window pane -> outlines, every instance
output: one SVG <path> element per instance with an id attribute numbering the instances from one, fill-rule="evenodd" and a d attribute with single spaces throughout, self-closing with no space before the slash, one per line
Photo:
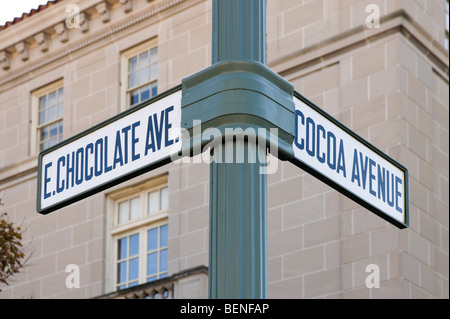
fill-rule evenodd
<path id="1" fill-rule="evenodd" d="M 135 256 L 139 254 L 139 234 L 135 234 L 135 235 L 130 236 L 130 246 L 129 251 L 130 249 L 129 255 L 130 257 Z"/>
<path id="2" fill-rule="evenodd" d="M 40 108 L 41 110 L 46 108 L 47 104 L 47 96 L 44 96 L 40 98 Z"/>
<path id="3" fill-rule="evenodd" d="M 59 127 L 58 123 L 57 123 L 50 125 L 49 130 L 50 130 L 49 132 L 50 134 L 49 133 L 49 138 L 52 139 L 56 138 L 58 134 L 58 125 Z"/>
<path id="4" fill-rule="evenodd" d="M 158 68 L 158 64 L 153 64 L 152 66 L 151 64 L 150 71 L 150 80 L 153 80 L 157 78 Z"/>
<path id="5" fill-rule="evenodd" d="M 141 68 L 149 64 L 149 55 L 147 50 L 139 55 L 139 67 Z"/>
<path id="6" fill-rule="evenodd" d="M 130 93 L 130 105 L 134 105 L 138 103 L 139 103 L 139 89 L 135 90 Z"/>
<path id="7" fill-rule="evenodd" d="M 147 275 L 153 275 L 157 273 L 157 254 L 156 252 L 154 253 L 148 254 L 147 259 Z"/>
<path id="8" fill-rule="evenodd" d="M 134 72 L 137 68 L 137 56 L 132 58 L 129 61 L 129 73 L 130 73 Z"/>
<path id="9" fill-rule="evenodd" d="M 46 148 L 52 147 L 52 146 L 56 145 L 58 141 L 56 137 L 51 137 L 48 141 L 47 143 L 47 147 Z"/>
<path id="10" fill-rule="evenodd" d="M 147 251 L 152 251 L 158 249 L 158 228 L 153 228 L 155 229 L 150 229 L 148 232 L 148 246 Z"/>
<path id="11" fill-rule="evenodd" d="M 138 83 L 137 74 L 136 72 L 129 74 L 129 88 L 133 88 L 133 87 L 137 86 Z"/>
<path id="12" fill-rule="evenodd" d="M 168 208 L 168 187 L 161 189 L 160 194 L 161 192 L 160 198 L 161 196 L 161 205 L 160 209 L 163 210 L 167 210 Z"/>
<path id="13" fill-rule="evenodd" d="M 56 105 L 56 100 L 57 102 L 56 95 L 56 91 L 52 92 L 51 92 L 48 97 L 48 107 L 52 107 L 52 106 Z"/>
<path id="14" fill-rule="evenodd" d="M 138 197 L 130 200 L 130 220 L 133 220 L 139 218 L 140 214 L 140 198 Z"/>
<path id="15" fill-rule="evenodd" d="M 49 127 L 43 127 L 40 131 L 41 135 L 40 140 L 42 141 L 46 141 L 49 137 Z"/>
<path id="16" fill-rule="evenodd" d="M 160 255 L 160 272 L 164 272 L 167 271 L 168 257 L 168 253 L 167 249 L 163 249 L 165 250 L 161 250 Z"/>
<path id="17" fill-rule="evenodd" d="M 156 191 L 149 193 L 148 200 L 148 213 L 151 214 L 159 211 L 159 206 L 160 208 L 159 201 L 159 191 Z"/>
<path id="18" fill-rule="evenodd" d="M 151 64 L 159 62 L 158 61 L 158 49 L 156 48 L 152 48 L 150 51 L 150 62 Z"/>
<path id="19" fill-rule="evenodd" d="M 168 245 L 168 225 L 165 225 L 160 227 L 160 248 L 169 246 Z"/>
<path id="20" fill-rule="evenodd" d="M 157 82 L 153 82 L 155 83 L 152 83 L 152 90 L 151 88 L 152 92 L 152 96 L 156 96 L 157 94 Z"/>
<path id="21" fill-rule="evenodd" d="M 46 123 L 53 122 L 57 120 L 63 116 L 63 88 L 61 88 L 39 98 L 39 106 L 38 125 L 45 125 Z M 62 132 L 63 131 L 62 124 L 62 120 L 58 121 L 60 122 L 54 123 L 47 127 L 43 127 L 38 130 L 38 134 L 39 138 L 38 142 L 39 144 L 39 150 L 41 151 L 55 145 L 63 139 Z"/>
<path id="22" fill-rule="evenodd" d="M 148 85 L 141 88 L 141 98 L 140 100 L 141 102 L 146 100 L 150 98 L 150 86 Z"/>
<path id="23" fill-rule="evenodd" d="M 129 274 L 128 278 L 130 281 L 133 280 L 138 279 L 139 271 L 139 258 L 134 258 L 129 261 Z"/>
<path id="24" fill-rule="evenodd" d="M 125 201 L 119 204 L 119 218 L 118 223 L 120 224 L 125 222 L 128 221 L 129 213 L 128 215 L 129 209 L 129 205 L 128 201 Z"/>
<path id="25" fill-rule="evenodd" d="M 57 101 L 58 103 L 62 103 L 63 101 L 63 88 L 60 88 L 58 91 L 58 97 Z"/>
<path id="26" fill-rule="evenodd" d="M 51 106 L 53 107 L 49 107 L 47 113 L 48 118 L 47 121 L 48 122 L 55 120 L 57 117 L 57 113 L 56 115 L 57 109 L 55 106 Z"/>
<path id="27" fill-rule="evenodd" d="M 123 259 L 127 257 L 127 237 L 123 238 L 118 241 L 118 258 L 119 260 Z"/>
<path id="28" fill-rule="evenodd" d="M 126 282 L 126 274 L 127 272 L 126 263 L 125 261 L 118 264 L 118 272 L 117 283 L 121 283 Z"/>
<path id="29" fill-rule="evenodd" d="M 143 84 L 149 81 L 149 72 L 148 68 L 144 68 L 144 69 L 139 70 L 139 84 Z"/>
<path id="30" fill-rule="evenodd" d="M 39 124 L 41 125 L 47 122 L 46 115 L 47 114 L 45 109 L 41 111 L 39 117 Z"/>
<path id="31" fill-rule="evenodd" d="M 58 104 L 57 117 L 62 117 L 63 115 L 63 104 L 62 102 Z"/>

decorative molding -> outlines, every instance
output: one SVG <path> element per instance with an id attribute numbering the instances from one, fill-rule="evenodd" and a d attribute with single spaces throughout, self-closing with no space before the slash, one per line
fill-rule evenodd
<path id="1" fill-rule="evenodd" d="M 41 52 L 45 52 L 48 51 L 48 45 L 47 36 L 44 32 L 40 32 L 34 36 L 34 38 L 38 45 Z"/>
<path id="2" fill-rule="evenodd" d="M 0 66 L 5 70 L 9 70 L 10 66 L 9 55 L 6 51 L 0 51 Z"/>
<path id="3" fill-rule="evenodd" d="M 124 12 L 127 13 L 131 11 L 132 11 L 133 7 L 132 9 L 132 1 L 130 0 L 120 0 L 120 2 L 122 6 Z"/>
<path id="4" fill-rule="evenodd" d="M 83 12 L 80 12 L 79 15 L 79 22 L 80 28 L 83 33 L 87 32 L 90 30 L 89 25 L 89 21 L 87 13 Z"/>
<path id="5" fill-rule="evenodd" d="M 67 42 L 69 40 L 68 35 L 68 31 L 67 33 L 66 27 L 64 22 L 62 22 L 55 25 L 54 28 L 59 37 L 60 41 L 63 43 Z"/>
<path id="6" fill-rule="evenodd" d="M 191 278 L 202 277 L 207 278 L 208 274 L 208 267 L 204 265 L 200 265 L 189 269 L 183 270 L 169 277 L 161 278 L 157 280 L 131 287 L 97 296 L 92 299 L 130 299 L 149 298 L 153 299 L 155 297 L 155 293 L 159 293 L 159 298 L 162 298 L 164 290 L 168 290 L 168 299 L 180 297 L 178 293 L 174 289 L 180 286 L 177 284 L 184 279 Z"/>
<path id="7" fill-rule="evenodd" d="M 28 50 L 24 41 L 23 41 L 16 44 L 15 47 L 22 61 L 26 61 L 29 59 Z"/>
<path id="8" fill-rule="evenodd" d="M 75 45 L 65 47 L 46 58 L 36 63 L 31 64 L 27 67 L 20 70 L 0 80 L 0 86 L 10 81 L 17 79 L 26 74 L 34 71 L 47 65 L 63 58 L 94 43 L 99 41 L 133 26 L 180 4 L 190 0 L 173 0 L 168 2 L 132 19 L 130 19 L 116 26 L 106 29 L 105 31 L 87 39 Z M 40 42 L 36 38 L 39 34 L 39 40 L 45 41 L 45 37 L 40 36 L 44 32 L 41 32 L 35 36 L 36 41 Z M 3 67 L 5 70 L 9 68 L 9 59 L 8 61 L 8 68 Z M 0 64 L 1 62 L 1 54 L 0 56 Z M 0 53 L 4 51 L 0 51 Z"/>
<path id="9" fill-rule="evenodd" d="M 110 12 L 108 4 L 106 2 L 102 2 L 98 4 L 95 7 L 97 11 L 101 17 L 103 23 L 106 23 L 110 21 Z"/>
<path id="10" fill-rule="evenodd" d="M 281 76 L 284 77 L 299 66 L 309 66 L 316 63 L 322 63 L 328 57 L 337 56 L 352 46 L 361 45 L 366 45 L 372 41 L 395 33 L 401 35 L 410 42 L 430 60 L 435 66 L 436 70 L 445 74 L 448 80 L 449 72 L 449 66 L 445 62 L 448 58 L 448 52 L 444 52 L 444 47 L 440 44 L 420 27 L 405 10 L 397 10 L 381 18 L 381 25 L 388 26 L 384 28 L 372 29 L 370 37 L 367 33 L 367 29 L 365 25 L 360 25 L 353 28 L 330 37 L 314 44 L 278 58 L 270 61 L 269 68 L 276 72 Z M 318 50 L 320 55 L 311 53 Z"/>

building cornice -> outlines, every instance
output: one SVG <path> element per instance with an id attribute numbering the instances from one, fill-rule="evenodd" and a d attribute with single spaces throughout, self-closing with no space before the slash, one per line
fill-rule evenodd
<path id="1" fill-rule="evenodd" d="M 285 75 L 293 72 L 297 72 L 299 68 L 308 68 L 312 65 L 323 63 L 331 57 L 337 56 L 348 50 L 353 50 L 355 47 L 365 45 L 382 37 L 389 36 L 393 34 L 401 34 L 407 39 L 432 62 L 438 72 L 448 80 L 449 74 L 449 52 L 444 49 L 443 45 L 436 40 L 417 23 L 416 24 L 412 18 L 405 10 L 398 10 L 381 18 L 381 28 L 368 29 L 362 25 L 328 38 L 313 45 L 303 48 L 288 55 L 269 61 L 269 67 L 280 74 Z"/>
<path id="2" fill-rule="evenodd" d="M 6 43 L 1 40 L 7 32 L 13 32 L 17 26 L 17 34 L 22 34 L 22 37 L 16 35 L 14 41 L 10 40 L 0 50 L 0 86 L 72 54 L 75 52 L 116 34 L 145 20 L 158 15 L 188 0 L 147 0 L 151 5 L 132 14 L 132 0 L 107 1 L 103 0 L 89 1 L 90 6 L 88 7 L 85 0 L 78 0 L 77 4 L 80 9 L 80 28 L 68 29 L 64 20 L 55 20 L 54 16 L 63 17 L 67 16 L 61 2 L 54 9 L 42 13 L 41 19 L 46 19 L 45 14 L 50 15 L 49 22 L 39 24 L 40 28 L 36 28 L 34 33 L 22 32 L 27 24 L 32 28 L 40 20 L 28 21 L 28 20 L 0 32 L 0 43 Z M 32 61 L 28 52 L 32 47 L 35 51 L 38 47 L 43 54 Z M 123 19 L 124 15 L 114 14 L 110 12 L 121 8 L 125 14 L 131 13 L 131 18 Z M 89 22 L 100 23 L 94 20 L 101 20 L 104 25 L 89 30 Z M 16 59 L 15 63 L 30 62 L 13 68 L 12 59 Z M 58 41 L 65 45 L 50 45 L 49 41 Z M 75 39 L 75 32 L 78 38 L 72 41 L 72 35 Z M 94 8 L 96 13 L 91 13 Z M 56 48 L 51 51 L 50 47 Z M 23 49 L 20 53 L 18 49 Z"/>

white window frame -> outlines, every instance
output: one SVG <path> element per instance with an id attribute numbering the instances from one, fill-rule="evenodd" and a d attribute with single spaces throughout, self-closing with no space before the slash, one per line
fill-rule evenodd
<path id="1" fill-rule="evenodd" d="M 113 291 L 119 290 L 117 281 L 118 273 L 118 243 L 121 238 L 139 233 L 139 266 L 138 285 L 147 282 L 147 234 L 148 230 L 168 224 L 168 210 L 161 210 L 153 214 L 147 215 L 148 205 L 148 193 L 168 187 L 167 178 L 166 174 L 135 186 L 131 186 L 114 192 L 108 195 L 108 208 L 112 213 L 109 215 L 110 219 L 110 227 L 109 231 L 110 235 L 108 272 L 111 279 L 108 285 L 108 290 Z M 140 214 L 139 218 L 119 224 L 119 203 L 140 196 Z M 159 271 L 159 259 L 160 255 L 158 252 L 158 269 Z M 157 273 L 158 279 L 162 272 Z"/>
<path id="2" fill-rule="evenodd" d="M 35 90 L 31 93 L 31 119 L 30 142 L 30 155 L 36 155 L 40 152 L 39 147 L 40 142 L 39 135 L 40 127 L 42 127 L 39 123 L 39 118 L 40 98 L 54 91 L 56 91 L 62 88 L 64 89 L 64 83 L 63 78 L 54 82 L 39 89 Z M 63 121 L 63 128 L 64 128 L 64 115 L 51 122 Z M 65 130 L 63 129 L 63 140 L 64 138 Z M 46 122 L 44 126 L 48 125 L 50 124 Z M 65 102 L 63 99 L 63 105 Z"/>
<path id="3" fill-rule="evenodd" d="M 129 60 L 133 57 L 145 51 L 148 51 L 154 48 L 158 48 L 157 38 L 153 38 L 138 45 L 137 45 L 132 48 L 122 52 L 121 57 L 120 88 L 120 111 L 123 111 L 129 108 L 128 87 L 128 80 Z M 156 80 L 159 84 L 158 76 L 157 74 Z M 158 70 L 159 68 L 159 58 L 158 60 Z"/>

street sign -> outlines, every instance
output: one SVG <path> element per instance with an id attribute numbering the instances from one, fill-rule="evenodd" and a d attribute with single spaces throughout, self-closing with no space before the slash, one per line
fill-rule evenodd
<path id="1" fill-rule="evenodd" d="M 294 158 L 293 163 L 302 168 L 363 206 L 400 228 L 407 228 L 409 223 L 408 194 L 408 170 L 367 142 L 295 91 L 294 97 L 295 109 L 295 138 L 293 144 Z"/>
<path id="2" fill-rule="evenodd" d="M 408 228 L 408 173 L 406 169 L 360 137 L 296 92 L 292 101 L 293 86 L 266 67 L 266 1 L 213 0 L 212 15 L 212 66 L 183 80 L 184 99 L 182 103 L 181 85 L 59 144 L 41 153 L 38 159 L 37 211 L 46 214 L 155 168 L 169 163 L 182 149 L 181 131 L 182 111 L 186 119 L 204 119 L 221 127 L 230 126 L 266 127 L 270 124 L 281 131 L 279 138 L 279 154 L 373 212 L 400 228 Z M 210 202 L 210 234 L 209 289 L 211 298 L 233 298 L 258 299 L 267 297 L 267 176 L 260 173 L 260 163 L 250 161 L 250 157 L 237 165 L 219 161 L 211 163 Z M 182 120 L 187 129 L 194 129 L 188 120 Z M 253 146 L 246 140 L 248 151 Z"/>
<path id="3" fill-rule="evenodd" d="M 37 211 L 43 215 L 67 205 L 160 166 L 169 163 L 172 155 L 177 154 L 181 149 L 181 85 L 151 99 L 145 103 L 125 111 L 110 119 L 59 144 L 40 153 L 38 163 Z"/>

